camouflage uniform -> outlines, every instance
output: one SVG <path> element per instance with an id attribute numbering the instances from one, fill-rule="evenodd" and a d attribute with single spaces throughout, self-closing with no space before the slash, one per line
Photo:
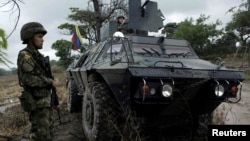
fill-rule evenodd
<path id="1" fill-rule="evenodd" d="M 128 32 L 128 23 L 126 20 L 125 23 L 121 24 L 119 21 L 120 18 L 125 19 L 125 17 L 123 16 L 119 16 L 117 19 L 117 30 L 120 31 L 125 34 Z"/>
<path id="2" fill-rule="evenodd" d="M 44 58 L 42 54 L 34 47 L 28 45 L 26 48 L 20 51 L 18 57 L 17 61 L 18 69 L 18 75 L 20 84 L 23 88 L 23 92 L 29 92 L 28 94 L 32 95 L 34 101 L 30 106 L 36 107 L 30 111 L 29 110 L 30 116 L 30 121 L 32 125 L 31 130 L 31 140 L 34 141 L 51 141 L 52 139 L 51 131 L 52 123 L 52 111 L 53 113 L 51 106 L 51 94 L 49 88 L 52 84 L 53 82 L 54 81 L 46 76 L 46 72 L 43 68 L 44 62 Z"/>

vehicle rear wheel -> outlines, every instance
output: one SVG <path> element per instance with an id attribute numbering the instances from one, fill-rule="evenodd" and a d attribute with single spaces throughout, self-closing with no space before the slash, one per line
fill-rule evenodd
<path id="1" fill-rule="evenodd" d="M 67 86 L 68 92 L 67 103 L 67 107 L 69 111 L 69 112 L 73 113 L 74 112 L 80 112 L 81 110 L 81 106 L 82 96 L 79 96 L 78 93 L 79 91 L 78 90 L 75 82 L 74 79 L 71 78 L 71 80 L 70 78 Z"/>
<path id="2" fill-rule="evenodd" d="M 91 82 L 88 87 L 87 91 L 84 96 L 83 106 L 82 111 L 82 123 L 84 132 L 87 139 L 87 140 L 92 141 L 108 141 L 112 140 L 115 136 L 116 132 L 115 127 L 117 127 L 116 120 L 118 114 L 117 109 L 117 103 L 111 92 L 105 83 L 99 82 Z"/>

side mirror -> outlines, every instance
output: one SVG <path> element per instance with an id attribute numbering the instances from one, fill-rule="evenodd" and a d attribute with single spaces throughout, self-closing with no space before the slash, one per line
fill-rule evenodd
<path id="1" fill-rule="evenodd" d="M 237 48 L 243 47 L 242 46 L 240 42 L 236 42 L 235 47 L 236 45 L 236 49 Z"/>

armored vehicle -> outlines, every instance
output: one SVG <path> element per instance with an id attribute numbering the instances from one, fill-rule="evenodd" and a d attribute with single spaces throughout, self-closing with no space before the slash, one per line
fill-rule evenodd
<path id="1" fill-rule="evenodd" d="M 242 83 L 245 76 L 244 72 L 240 70 L 228 68 L 220 62 L 216 64 L 199 58 L 187 40 L 179 39 L 172 39 L 161 37 L 149 36 L 146 31 L 151 31 L 158 30 L 158 27 L 149 26 L 153 20 L 142 14 L 138 14 L 138 18 L 130 17 L 130 21 L 134 24 L 128 24 L 128 28 L 133 30 L 128 34 L 124 34 L 120 32 L 115 32 L 112 28 L 115 22 L 110 21 L 106 27 L 109 31 L 104 33 L 108 34 L 102 41 L 82 54 L 78 61 L 72 65 L 67 69 L 69 98 L 68 99 L 68 105 L 71 112 L 82 110 L 82 123 L 84 134 L 89 141 L 98 140 L 134 140 L 141 138 L 156 140 L 163 140 L 168 138 L 180 136 L 191 136 L 195 134 L 205 136 L 206 126 L 211 118 L 209 115 L 223 102 L 238 102 L 240 99 Z M 143 11 L 145 15 L 152 15 L 157 18 L 153 21 L 162 21 L 158 14 L 152 14 L 159 12 L 156 2 L 148 1 L 142 6 L 139 0 L 132 0 L 134 8 L 130 10 L 139 9 L 138 13 Z M 135 20 L 141 20 L 141 26 L 137 27 L 139 21 Z"/>

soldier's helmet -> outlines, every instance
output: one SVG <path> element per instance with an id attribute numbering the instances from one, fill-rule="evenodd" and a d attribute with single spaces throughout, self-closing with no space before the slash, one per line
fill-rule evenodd
<path id="1" fill-rule="evenodd" d="M 43 25 L 37 22 L 30 22 L 25 24 L 24 24 L 20 31 L 21 39 L 23 42 L 23 44 L 27 44 L 27 39 L 28 39 L 34 36 L 34 34 L 38 33 L 42 33 L 44 36 L 47 32 L 46 30 L 43 26 Z"/>
<path id="2" fill-rule="evenodd" d="M 125 19 L 125 16 L 121 15 L 117 17 L 117 21 L 119 19 Z"/>

